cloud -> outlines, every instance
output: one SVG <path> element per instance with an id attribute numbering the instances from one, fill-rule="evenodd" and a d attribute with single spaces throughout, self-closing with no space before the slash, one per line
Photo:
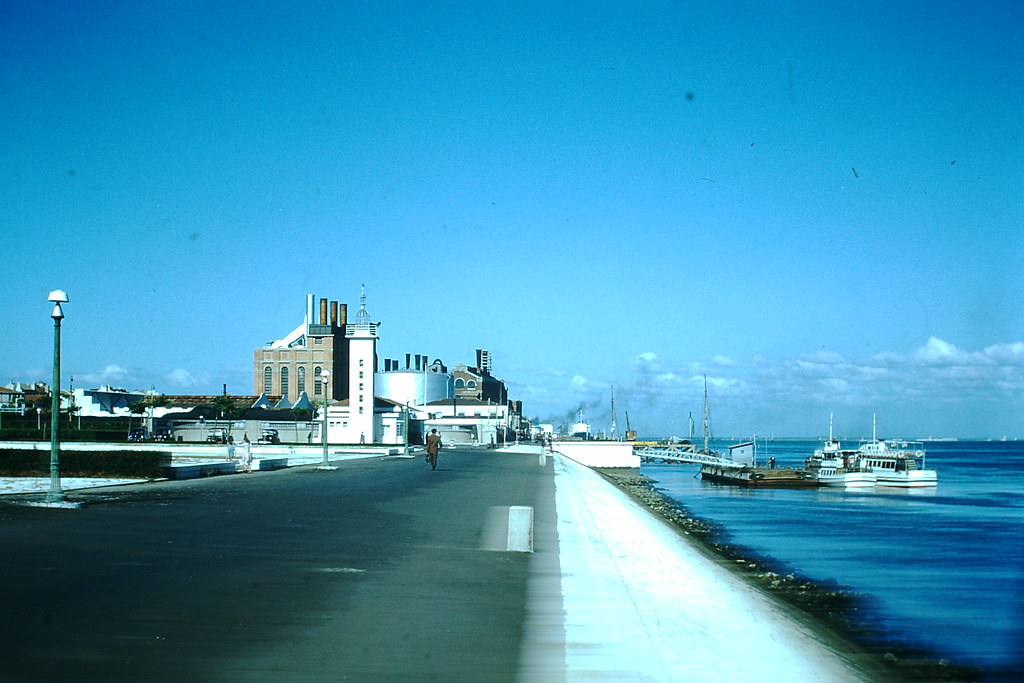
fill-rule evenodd
<path id="1" fill-rule="evenodd" d="M 119 384 L 124 382 L 129 376 L 129 372 L 117 364 L 109 364 L 99 371 L 91 373 L 78 373 L 78 379 L 80 384 L 85 385 L 102 385 L 115 383 Z"/>
<path id="2" fill-rule="evenodd" d="M 196 387 L 199 383 L 195 377 L 185 369 L 178 368 L 173 370 L 165 375 L 165 380 L 174 387 L 191 389 Z"/>
<path id="3" fill-rule="evenodd" d="M 924 363 L 936 365 L 939 364 L 951 364 L 969 362 L 970 356 L 959 349 L 954 345 L 932 336 L 925 344 L 914 353 L 915 358 Z"/>
<path id="4" fill-rule="evenodd" d="M 891 431 L 920 435 L 1024 435 L 1019 416 L 1024 409 L 1024 342 L 998 343 L 979 350 L 967 350 L 939 337 L 931 337 L 915 348 L 901 352 L 887 350 L 869 356 L 849 357 L 829 350 L 780 358 L 757 356 L 743 361 L 717 355 L 707 360 L 665 361 L 652 351 L 634 356 L 634 363 L 623 367 L 626 376 L 615 377 L 617 403 L 627 408 L 633 420 L 664 425 L 651 430 L 651 434 L 666 434 L 679 427 L 679 416 L 700 409 L 705 374 L 719 431 L 736 434 L 748 429 L 812 436 L 818 433 L 832 410 L 847 430 L 861 434 L 870 428 L 872 414 L 876 412 Z M 579 389 L 597 396 L 597 381 Z"/>
<path id="5" fill-rule="evenodd" d="M 587 384 L 587 380 L 584 376 L 576 375 L 572 377 L 570 382 L 571 386 L 575 389 L 582 389 L 586 388 Z"/>

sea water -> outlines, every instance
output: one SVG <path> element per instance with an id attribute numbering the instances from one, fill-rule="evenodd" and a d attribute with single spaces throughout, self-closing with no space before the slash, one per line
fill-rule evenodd
<path id="1" fill-rule="evenodd" d="M 1021 668 L 1024 634 L 1024 442 L 926 442 L 926 468 L 938 471 L 938 486 L 921 489 L 902 489 L 882 486 L 866 489 L 748 489 L 700 481 L 698 465 L 643 464 L 641 472 L 656 481 L 655 486 L 684 506 L 694 515 L 722 526 L 726 541 L 777 561 L 789 572 L 822 582 L 834 582 L 865 597 L 867 624 L 892 641 L 927 649 L 954 662 L 1005 672 Z M 759 444 L 758 462 L 775 456 L 778 466 L 800 466 L 819 444 L 811 441 L 772 441 Z"/>

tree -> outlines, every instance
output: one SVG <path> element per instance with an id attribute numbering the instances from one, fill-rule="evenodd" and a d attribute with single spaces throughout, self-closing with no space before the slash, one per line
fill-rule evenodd
<path id="1" fill-rule="evenodd" d="M 138 415 L 140 418 L 145 414 L 148 409 L 148 406 L 143 399 L 130 406 L 129 425 L 129 435 L 131 434 L 132 428 L 132 416 Z"/>
<path id="2" fill-rule="evenodd" d="M 213 399 L 211 403 L 214 409 L 217 410 L 221 417 L 228 419 L 239 418 L 243 410 L 237 404 L 234 399 L 227 395 L 219 395 Z"/>

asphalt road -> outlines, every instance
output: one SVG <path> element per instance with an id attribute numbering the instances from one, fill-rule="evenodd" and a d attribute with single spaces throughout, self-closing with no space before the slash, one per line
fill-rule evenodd
<path id="1" fill-rule="evenodd" d="M 540 467 L 536 455 L 444 449 L 435 472 L 422 459 L 376 458 L 340 462 L 336 472 L 320 472 L 309 466 L 277 471 L 72 492 L 68 497 L 86 504 L 74 510 L 0 505 L 0 587 L 4 616 L 0 630 L 0 677 L 4 680 L 384 681 L 393 680 L 515 680 L 523 634 L 528 567 L 532 554 L 481 549 L 488 511 L 492 506 L 533 505 L 539 526 L 553 528 L 554 504 L 551 465 Z"/>

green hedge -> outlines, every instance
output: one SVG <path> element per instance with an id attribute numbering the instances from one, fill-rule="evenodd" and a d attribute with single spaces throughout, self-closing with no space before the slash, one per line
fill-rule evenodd
<path id="1" fill-rule="evenodd" d="M 164 477 L 163 468 L 169 461 L 169 453 L 143 451 L 60 451 L 60 476 L 75 477 L 131 478 L 147 479 Z M 46 450 L 13 449 L 0 451 L 0 476 L 16 477 L 25 476 L 50 476 L 50 452 Z"/>

